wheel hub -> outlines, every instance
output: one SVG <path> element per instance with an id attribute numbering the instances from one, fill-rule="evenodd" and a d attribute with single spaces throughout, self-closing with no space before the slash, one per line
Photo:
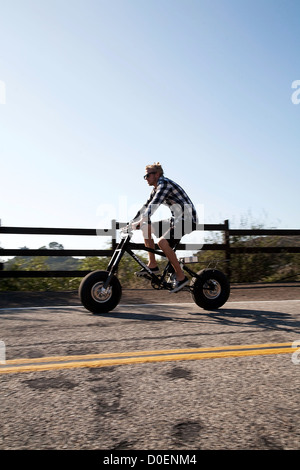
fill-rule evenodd
<path id="1" fill-rule="evenodd" d="M 104 282 L 101 281 L 93 285 L 91 292 L 92 297 L 95 301 L 100 303 L 107 302 L 110 298 L 112 294 L 112 289 L 109 285 L 106 289 L 103 288 Z"/>
<path id="2" fill-rule="evenodd" d="M 207 299 L 211 299 L 212 300 L 218 298 L 220 294 L 222 289 L 220 284 L 217 280 L 213 279 L 208 279 L 203 286 L 203 292 Z"/>

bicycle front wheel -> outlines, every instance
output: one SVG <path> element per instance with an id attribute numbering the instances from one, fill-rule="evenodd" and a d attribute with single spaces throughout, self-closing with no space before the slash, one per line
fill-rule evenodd
<path id="1" fill-rule="evenodd" d="M 106 313 L 114 309 L 120 301 L 122 293 L 121 285 L 117 277 L 113 276 L 110 283 L 106 289 L 103 288 L 104 284 L 108 276 L 108 271 L 94 271 L 83 278 L 79 287 L 79 297 L 84 307 L 91 312 L 95 314 Z"/>

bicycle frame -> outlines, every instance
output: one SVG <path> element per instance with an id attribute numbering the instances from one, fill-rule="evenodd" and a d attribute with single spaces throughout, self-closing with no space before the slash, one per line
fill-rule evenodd
<path id="1" fill-rule="evenodd" d="M 151 281 L 152 288 L 161 290 L 164 289 L 174 293 L 175 270 L 168 259 L 162 275 L 153 273 L 149 267 L 135 254 L 133 250 L 140 250 L 140 244 L 131 243 L 132 232 L 131 227 L 126 227 L 122 234 L 121 239 L 114 251 L 106 271 L 98 270 L 87 274 L 82 280 L 79 287 L 79 294 L 81 301 L 85 308 L 93 313 L 104 313 L 114 309 L 120 301 L 122 293 L 122 287 L 116 275 L 119 264 L 124 254 L 127 253 L 147 272 L 143 277 Z M 189 286 L 185 285 L 180 291 L 186 290 L 190 292 L 195 303 L 200 307 L 206 309 L 218 309 L 227 301 L 230 293 L 230 287 L 229 282 L 224 274 L 220 271 L 216 269 L 204 269 L 196 273 L 185 265 L 185 259 L 179 258 L 180 265 L 185 272 L 193 277 Z M 167 258 L 163 252 L 144 246 L 144 250 L 158 255 Z M 176 252 L 177 244 L 171 248 Z"/>
<path id="2" fill-rule="evenodd" d="M 167 274 L 173 274 L 174 270 L 169 260 L 165 268 L 162 275 L 157 275 L 151 271 L 151 269 L 132 251 L 138 246 L 134 243 L 131 243 L 132 231 L 123 236 L 116 248 L 110 261 L 107 268 L 108 276 L 102 288 L 105 289 L 109 286 L 111 279 L 116 272 L 119 264 L 124 254 L 128 253 L 140 266 L 146 270 L 149 275 L 148 279 L 152 279 L 152 287 L 159 289 L 172 289 L 172 284 L 167 282 L 165 279 Z M 166 258 L 166 255 L 161 251 L 144 246 L 144 250 Z M 194 272 L 183 263 L 182 264 L 182 269 L 192 276 L 197 278 L 198 274 Z M 184 288 L 190 290 L 192 289 L 188 286 Z M 175 245 L 174 250 L 175 252 L 177 245 Z"/>

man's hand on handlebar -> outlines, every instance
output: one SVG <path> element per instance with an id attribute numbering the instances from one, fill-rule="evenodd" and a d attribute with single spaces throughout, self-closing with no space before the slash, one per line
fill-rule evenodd
<path id="1" fill-rule="evenodd" d="M 130 222 L 130 223 L 132 230 L 139 230 L 144 223 L 146 223 L 146 220 L 148 219 L 142 218 L 140 220 L 133 222 L 135 221 Z"/>
<path id="2" fill-rule="evenodd" d="M 131 229 L 134 230 L 139 230 L 140 228 L 140 222 L 133 222 L 129 225 L 131 225 Z"/>

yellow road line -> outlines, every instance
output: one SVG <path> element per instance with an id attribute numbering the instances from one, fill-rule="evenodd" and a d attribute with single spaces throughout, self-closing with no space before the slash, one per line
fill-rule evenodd
<path id="1" fill-rule="evenodd" d="M 0 374 L 10 373 L 42 371 L 61 369 L 80 368 L 105 367 L 114 365 L 135 364 L 154 362 L 158 362 L 207 359 L 218 358 L 252 356 L 286 354 L 291 354 L 298 349 L 292 347 L 292 343 L 273 343 L 249 345 L 243 345 L 225 346 L 208 348 L 176 349 L 166 350 L 113 353 L 66 356 L 57 356 L 29 359 L 16 359 L 6 361 L 5 365 L 0 366 Z"/>
<path id="2" fill-rule="evenodd" d="M 257 349 L 270 347 L 271 348 L 289 346 L 291 347 L 292 343 L 289 342 L 285 343 L 272 343 L 248 345 L 241 345 L 225 346 L 202 348 L 177 349 L 163 350 L 136 351 L 132 352 L 112 353 L 104 353 L 83 355 L 61 356 L 52 356 L 40 358 L 24 358 L 9 360 L 5 363 L 9 365 L 16 364 L 22 364 L 46 362 L 57 362 L 69 360 L 75 361 L 77 360 L 110 358 L 134 356 L 156 355 L 165 354 L 188 353 L 198 353 L 209 352 L 219 350 L 225 351 L 228 350 Z"/>

